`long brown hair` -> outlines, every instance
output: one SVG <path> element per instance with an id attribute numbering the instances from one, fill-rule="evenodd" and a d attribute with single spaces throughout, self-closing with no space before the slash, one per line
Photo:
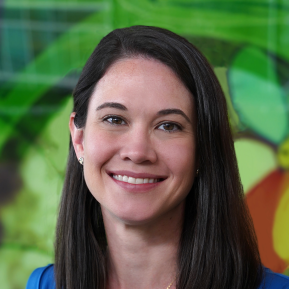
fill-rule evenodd
<path id="1" fill-rule="evenodd" d="M 252 222 L 247 208 L 244 202 L 242 186 L 240 180 L 233 142 L 228 120 L 226 102 L 220 85 L 211 67 L 203 55 L 187 40 L 165 29 L 143 26 L 132 27 L 114 30 L 102 39 L 86 63 L 73 94 L 74 98 L 75 125 L 80 128 L 85 126 L 89 99 L 95 86 L 112 64 L 119 59 L 141 56 L 160 61 L 172 69 L 194 96 L 197 110 L 197 150 L 199 166 L 199 173 L 186 199 L 185 215 L 181 239 L 179 246 L 179 270 L 177 288 L 182 289 L 200 288 L 205 289 L 256 289 L 261 282 L 262 268 Z M 104 289 L 106 284 L 106 266 L 105 262 L 106 236 L 99 204 L 93 197 L 85 184 L 82 167 L 78 162 L 72 145 L 71 144 L 57 227 L 55 265 L 55 274 L 57 289 L 74 289 L 85 288 Z"/>

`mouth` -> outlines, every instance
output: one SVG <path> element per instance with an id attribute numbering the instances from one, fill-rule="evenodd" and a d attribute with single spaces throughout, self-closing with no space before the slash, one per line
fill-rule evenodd
<path id="1" fill-rule="evenodd" d="M 120 181 L 132 184 L 141 184 L 152 183 L 156 183 L 161 181 L 161 179 L 147 178 L 137 178 L 129 177 L 125 175 L 112 175 L 113 178 L 119 181 Z"/>
<path id="2" fill-rule="evenodd" d="M 146 176 L 144 177 L 133 177 L 128 175 L 122 174 L 109 173 L 109 176 L 118 181 L 126 183 L 138 185 L 147 184 L 157 183 L 161 182 L 165 180 L 165 178 L 155 177 L 156 178 Z"/>

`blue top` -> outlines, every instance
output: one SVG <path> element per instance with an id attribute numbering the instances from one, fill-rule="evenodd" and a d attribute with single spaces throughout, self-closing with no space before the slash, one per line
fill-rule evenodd
<path id="1" fill-rule="evenodd" d="M 276 288 L 281 289 L 289 289 L 289 277 L 281 274 L 272 272 L 270 269 L 266 268 L 264 268 L 264 272 L 265 276 L 261 284 L 258 289 L 272 289 Z"/>
<path id="2" fill-rule="evenodd" d="M 47 265 L 49 266 L 38 268 L 33 271 L 29 278 L 28 282 L 26 286 L 26 289 L 55 289 L 56 287 L 54 279 L 54 275 L 53 264 Z"/>
<path id="3" fill-rule="evenodd" d="M 36 269 L 31 275 L 29 279 L 27 284 L 26 289 L 55 289 L 55 283 L 54 279 L 53 264 L 48 265 L 48 266 Z M 272 272 L 269 268 L 264 268 L 265 276 L 261 284 L 258 289 L 289 289 L 289 277 L 284 275 Z"/>

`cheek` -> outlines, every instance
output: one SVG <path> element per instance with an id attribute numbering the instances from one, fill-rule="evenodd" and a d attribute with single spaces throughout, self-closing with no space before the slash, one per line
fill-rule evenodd
<path id="1" fill-rule="evenodd" d="M 93 168 L 100 170 L 104 164 L 112 158 L 115 154 L 117 150 L 117 142 L 113 136 L 104 131 L 99 131 L 96 133 L 89 132 L 85 135 L 89 136 L 84 138 L 84 151 L 85 163 L 86 167 L 90 169 Z"/>
<path id="2" fill-rule="evenodd" d="M 85 132 L 87 137 L 84 138 L 84 176 L 86 184 L 90 191 L 97 201 L 101 203 L 104 197 L 105 193 L 105 183 L 104 178 L 106 173 L 103 169 L 106 163 L 110 161 L 117 153 L 117 142 L 115 138 L 106 132 L 101 130 L 96 131 Z"/>
<path id="3" fill-rule="evenodd" d="M 172 145 L 170 145 L 165 148 L 161 152 L 166 160 L 167 164 L 171 171 L 174 175 L 180 177 L 189 176 L 191 177 L 195 169 L 195 146 L 194 142 L 190 141 L 186 141 L 182 142 L 176 142 L 176 144 Z"/>
<path id="4" fill-rule="evenodd" d="M 182 200 L 186 197 L 190 190 L 194 182 L 196 169 L 195 147 L 195 143 L 189 140 L 182 142 L 178 142 L 178 145 L 170 146 L 167 151 L 166 156 L 166 161 L 170 171 L 173 177 L 173 184 L 172 182 L 173 190 L 177 193 L 173 196 Z"/>

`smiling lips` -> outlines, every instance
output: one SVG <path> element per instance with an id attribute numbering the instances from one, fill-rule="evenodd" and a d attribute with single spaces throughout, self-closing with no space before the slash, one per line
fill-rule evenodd
<path id="1" fill-rule="evenodd" d="M 160 181 L 161 181 L 161 179 L 155 178 L 139 178 L 129 177 L 125 175 L 117 175 L 113 174 L 112 177 L 117 180 L 123 182 L 133 184 L 143 184 L 152 183 L 156 183 Z"/>

